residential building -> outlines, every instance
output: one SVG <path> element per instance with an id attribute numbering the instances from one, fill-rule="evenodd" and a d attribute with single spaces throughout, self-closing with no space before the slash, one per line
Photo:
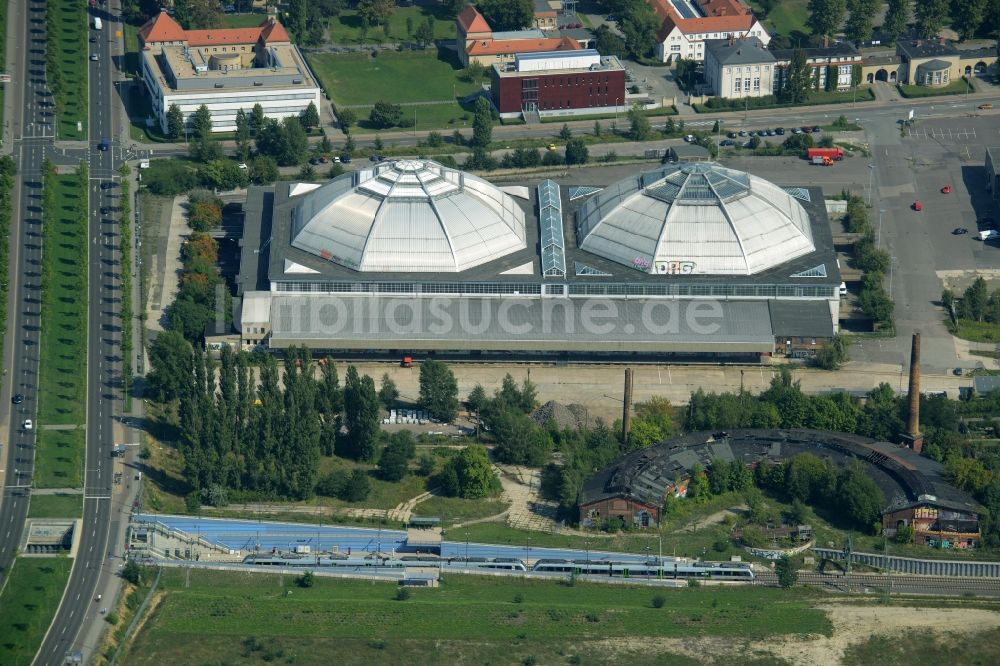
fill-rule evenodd
<path id="1" fill-rule="evenodd" d="M 559 0 L 534 0 L 534 27 L 541 30 L 554 30 L 558 28 L 558 19 L 559 15 L 562 10 L 562 2 Z"/>
<path id="2" fill-rule="evenodd" d="M 538 28 L 518 31 L 493 32 L 486 19 L 470 4 L 456 18 L 458 55 L 463 66 L 468 66 L 470 62 L 477 62 L 487 67 L 500 63 L 513 61 L 518 53 L 535 53 L 553 51 L 569 51 L 580 50 L 581 46 L 575 39 L 555 33 L 547 34 Z"/>
<path id="3" fill-rule="evenodd" d="M 681 59 L 703 61 L 705 57 L 705 42 L 710 40 L 751 37 L 757 38 L 765 46 L 770 42 L 770 35 L 752 13 L 749 7 L 740 0 L 647 0 L 663 23 L 657 34 L 657 57 L 663 62 L 671 62 Z"/>
<path id="4" fill-rule="evenodd" d="M 493 103 L 502 118 L 520 117 L 525 112 L 537 112 L 541 116 L 587 114 L 628 111 L 625 104 L 626 92 L 625 70 L 616 56 L 602 56 L 595 50 L 517 54 L 513 62 L 493 65 L 491 93 Z"/>
<path id="5" fill-rule="evenodd" d="M 709 40 L 705 42 L 705 59 L 704 74 L 706 82 L 711 86 L 713 96 L 731 99 L 768 96 L 772 94 L 776 64 L 774 55 L 766 49 L 759 39 L 753 37 L 747 39 Z"/>
<path id="6" fill-rule="evenodd" d="M 251 28 L 196 30 L 185 31 L 167 12 L 162 12 L 141 27 L 138 34 L 142 75 L 155 118 L 163 131 L 167 132 L 167 111 L 176 104 L 187 122 L 201 105 L 206 105 L 212 114 L 213 132 L 234 132 L 237 110 L 242 109 L 248 113 L 259 102 L 267 117 L 276 119 L 301 115 L 311 102 L 319 110 L 321 103 L 321 89 L 282 25 L 272 17 Z"/>
<path id="7" fill-rule="evenodd" d="M 826 47 L 804 48 L 805 55 L 812 72 L 813 85 L 820 90 L 826 90 L 827 78 L 833 67 L 836 72 L 836 83 L 833 87 L 834 90 L 846 90 L 851 87 L 853 67 L 863 63 L 862 55 L 851 44 L 844 42 L 830 45 Z M 784 76 L 795 52 L 792 48 L 771 51 L 777 63 L 777 71 L 775 72 L 773 92 L 777 94 L 784 82 Z"/>

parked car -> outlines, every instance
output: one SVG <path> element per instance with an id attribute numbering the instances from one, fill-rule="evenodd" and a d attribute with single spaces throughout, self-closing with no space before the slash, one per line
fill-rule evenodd
<path id="1" fill-rule="evenodd" d="M 689 143 L 694 143 L 695 142 L 695 138 L 693 135 L 689 134 L 684 137 L 685 141 Z"/>
<path id="2" fill-rule="evenodd" d="M 351 163 L 352 159 L 349 155 L 344 154 L 340 156 L 340 159 L 341 163 L 347 164 Z"/>
<path id="3" fill-rule="evenodd" d="M 785 134 L 785 130 L 783 127 L 779 127 L 774 130 L 774 131 L 776 135 L 781 136 Z"/>
<path id="4" fill-rule="evenodd" d="M 801 129 L 804 133 L 810 134 L 814 131 L 813 130 L 811 126 L 803 126 Z"/>
<path id="5" fill-rule="evenodd" d="M 821 127 L 819 126 L 814 126 L 811 128 L 813 133 L 821 133 L 822 131 Z"/>
<path id="6" fill-rule="evenodd" d="M 794 135 L 795 134 L 798 135 L 803 133 L 803 129 L 797 127 L 792 130 Z"/>
<path id="7" fill-rule="evenodd" d="M 245 163 L 242 162 L 237 165 L 239 169 L 244 170 L 248 169 L 248 165 Z"/>
<path id="8" fill-rule="evenodd" d="M 952 235 L 963 235 L 968 234 L 968 229 L 964 228 L 956 228 L 952 231 Z"/>
<path id="9" fill-rule="evenodd" d="M 727 132 L 727 137 L 730 139 L 734 139 L 739 135 L 735 132 L 729 132 L 728 134 Z"/>
<path id="10" fill-rule="evenodd" d="M 912 207 L 914 211 L 922 211 L 922 204 L 918 199 L 917 202 L 916 200 L 912 206 Z"/>
<path id="11" fill-rule="evenodd" d="M 985 104 L 980 104 L 977 108 L 980 110 L 990 110 L 994 107 L 991 103 L 983 103 Z"/>
<path id="12" fill-rule="evenodd" d="M 23 394 L 18 393 L 19 394 L 14 394 L 12 397 L 12 403 L 15 404 L 20 404 L 23 402 L 24 398 Z"/>
<path id="13" fill-rule="evenodd" d="M 734 146 L 735 144 L 734 140 L 729 139 L 725 139 L 725 140 L 720 141 L 720 146 Z"/>
<path id="14" fill-rule="evenodd" d="M 318 158 L 314 157 L 309 159 L 309 164 L 313 165 L 317 165 L 320 163 Z M 373 161 L 375 161 L 374 159 L 373 157 Z"/>
<path id="15" fill-rule="evenodd" d="M 942 187 L 941 192 L 943 194 L 949 194 L 953 191 L 950 185 L 946 185 Z"/>
<path id="16" fill-rule="evenodd" d="M 745 130 L 741 130 L 738 132 L 738 136 L 742 137 L 746 137 L 747 136 L 747 132 Z"/>

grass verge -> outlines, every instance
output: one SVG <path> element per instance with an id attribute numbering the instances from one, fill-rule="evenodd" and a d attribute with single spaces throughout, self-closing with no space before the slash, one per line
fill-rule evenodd
<path id="1" fill-rule="evenodd" d="M 160 578 L 161 602 L 126 654 L 127 663 L 181 663 L 272 661 L 302 664 L 339 663 L 526 663 L 561 663 L 569 653 L 598 651 L 597 643 L 612 638 L 714 636 L 755 640 L 775 635 L 806 633 L 831 634 L 832 628 L 824 613 L 812 608 L 816 595 L 802 588 L 789 591 L 763 588 L 696 588 L 660 591 L 626 586 L 605 586 L 579 583 L 572 587 L 548 581 L 449 575 L 439 589 L 415 590 L 408 601 L 395 601 L 397 585 L 317 579 L 313 588 L 294 588 L 294 576 L 169 570 Z M 667 605 L 657 610 L 650 601 L 658 591 L 667 597 Z M 445 653 L 434 654 L 446 642 Z"/>
<path id="2" fill-rule="evenodd" d="M 63 139 L 82 140 L 87 138 L 87 124 L 88 94 L 87 71 L 89 60 L 87 44 L 88 21 L 86 3 L 75 0 L 53 0 L 46 4 L 46 23 L 47 33 L 46 58 L 47 80 L 55 98 L 58 136 Z"/>
<path id="3" fill-rule="evenodd" d="M 970 341 L 992 343 L 1000 342 L 1000 324 L 962 319 L 958 321 L 957 328 L 954 334 L 956 337 Z"/>
<path id="4" fill-rule="evenodd" d="M 0 348 L 2 348 L 6 331 L 8 285 L 6 277 L 8 273 L 10 253 L 10 225 L 13 213 L 12 198 L 16 172 L 16 164 L 11 156 L 2 156 L 0 160 L 0 276 L 3 276 L 0 280 Z M 2 95 L 0 95 L 0 110 L 3 102 Z"/>
<path id="5" fill-rule="evenodd" d="M 84 417 L 87 332 L 86 328 L 88 247 L 87 236 L 87 199 L 88 169 L 82 164 L 74 174 L 56 174 L 51 163 L 44 165 L 43 202 L 43 264 L 41 321 L 42 321 L 40 382 L 38 418 L 41 424 L 83 424 Z"/>
<path id="6" fill-rule="evenodd" d="M 31 497 L 28 518 L 82 518 L 83 495 L 68 493 L 60 493 L 51 495 L 36 494 Z"/>
<path id="7" fill-rule="evenodd" d="M 875 95 L 871 88 L 860 88 L 856 91 L 851 90 L 845 91 L 810 91 L 809 99 L 805 103 L 799 104 L 782 103 L 751 105 L 748 110 L 801 107 L 830 104 L 850 104 L 854 102 L 866 102 L 875 100 Z M 715 108 L 700 104 L 693 104 L 696 113 L 711 113 L 739 111 L 744 109 L 734 102 L 735 105 Z"/>
<path id="8" fill-rule="evenodd" d="M 34 481 L 36 488 L 79 488 L 82 484 L 82 472 L 84 461 L 85 437 L 84 429 L 75 430 L 39 430 L 36 443 L 37 451 Z"/>
<path id="9" fill-rule="evenodd" d="M 965 79 L 963 78 L 957 81 L 953 81 L 946 86 L 938 87 L 932 87 L 920 85 L 911 85 L 897 84 L 897 88 L 902 96 L 906 98 L 920 98 L 936 96 L 964 94 L 968 91 L 968 85 Z"/>
<path id="10" fill-rule="evenodd" d="M 22 557 L 17 559 L 12 567 L 6 588 L 0 599 L 0 663 L 11 666 L 30 665 L 53 618 L 69 576 L 72 562 L 66 557 L 41 558 Z"/>

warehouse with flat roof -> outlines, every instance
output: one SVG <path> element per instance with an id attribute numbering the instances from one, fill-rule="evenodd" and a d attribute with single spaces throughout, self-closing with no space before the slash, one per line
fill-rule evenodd
<path id="1" fill-rule="evenodd" d="M 473 175 L 423 159 L 380 163 L 321 184 L 281 183 L 249 190 L 239 278 L 241 346 L 278 349 L 304 344 L 317 351 L 355 355 L 419 352 L 493 358 L 536 355 L 575 360 L 599 358 L 753 360 L 776 353 L 794 354 L 804 338 L 816 346 L 836 333 L 840 278 L 820 188 L 781 188 L 761 178 L 712 163 L 678 163 L 637 174 L 606 187 L 562 187 L 552 179 L 503 189 Z"/>

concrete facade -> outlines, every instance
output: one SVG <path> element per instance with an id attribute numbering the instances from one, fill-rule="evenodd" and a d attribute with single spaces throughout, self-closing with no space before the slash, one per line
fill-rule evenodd
<path id="1" fill-rule="evenodd" d="M 711 40 L 706 42 L 705 61 L 705 79 L 712 89 L 712 95 L 728 99 L 740 99 L 748 97 L 760 97 L 772 94 L 775 72 L 777 65 L 774 57 L 757 38 L 744 40 Z"/>

